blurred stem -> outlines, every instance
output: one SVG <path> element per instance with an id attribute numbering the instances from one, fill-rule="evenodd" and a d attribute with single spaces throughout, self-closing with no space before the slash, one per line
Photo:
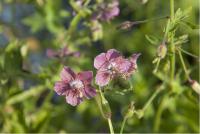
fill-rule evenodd
<path id="1" fill-rule="evenodd" d="M 160 58 L 158 58 L 158 60 L 156 64 L 156 66 L 153 72 L 156 73 L 158 69 L 160 62 Z"/>
<path id="2" fill-rule="evenodd" d="M 170 67 L 171 65 L 170 70 L 171 71 L 170 74 L 171 82 L 174 78 L 175 70 L 175 53 L 174 38 L 174 31 L 172 31 L 170 35 L 171 35 L 170 48 L 170 52 L 171 50 L 172 56 L 170 58 L 170 64 L 171 62 Z M 170 21 L 173 21 L 174 17 L 174 0 L 170 0 Z"/>
<path id="3" fill-rule="evenodd" d="M 154 132 L 158 132 L 159 130 L 161 118 L 162 113 L 164 109 L 164 106 L 165 100 L 167 96 L 164 96 L 163 99 L 162 99 L 157 112 L 156 115 L 153 129 Z"/>
<path id="4" fill-rule="evenodd" d="M 163 85 L 162 85 L 158 88 L 160 89 L 157 89 L 146 103 L 142 109 L 143 113 L 145 111 L 155 98 L 161 91 L 163 89 Z"/>
<path id="5" fill-rule="evenodd" d="M 125 124 L 128 118 L 125 116 L 123 120 L 122 125 L 120 130 L 120 134 L 122 134 L 124 129 Z"/>
<path id="6" fill-rule="evenodd" d="M 184 59 L 183 58 L 180 50 L 178 50 L 178 53 L 183 67 L 185 74 L 188 80 L 189 78 L 190 80 L 190 77 L 187 70 L 186 66 L 184 62 Z"/>
<path id="7" fill-rule="evenodd" d="M 103 112 L 105 117 L 107 118 L 105 119 L 107 119 L 110 131 L 111 134 L 114 134 L 114 131 L 111 119 L 111 112 L 109 104 L 101 90 L 102 89 L 99 89 L 100 97 L 101 95 L 102 107 L 102 111 L 105 110 L 107 111 L 105 112 Z M 104 108 L 106 109 L 103 109 Z"/>
<path id="8" fill-rule="evenodd" d="M 113 134 L 114 134 L 113 126 L 110 118 L 108 118 L 108 122 L 110 130 L 110 133 Z"/>

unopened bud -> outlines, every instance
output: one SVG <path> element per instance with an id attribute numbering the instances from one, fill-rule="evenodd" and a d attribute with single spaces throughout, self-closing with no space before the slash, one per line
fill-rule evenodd
<path id="1" fill-rule="evenodd" d="M 200 84 L 195 80 L 190 80 L 189 82 L 193 90 L 200 95 Z"/>
<path id="2" fill-rule="evenodd" d="M 166 47 L 165 43 L 163 43 L 160 45 L 159 46 L 157 49 L 157 53 L 158 57 L 160 57 L 162 60 L 166 55 L 167 51 L 167 47 Z"/>
<path id="3" fill-rule="evenodd" d="M 117 29 L 125 30 L 130 29 L 133 25 L 134 24 L 130 21 L 126 21 L 122 23 L 118 26 L 117 25 Z"/>

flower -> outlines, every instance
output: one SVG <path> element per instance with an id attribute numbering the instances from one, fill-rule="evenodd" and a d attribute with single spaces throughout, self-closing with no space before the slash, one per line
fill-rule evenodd
<path id="1" fill-rule="evenodd" d="M 107 53 L 102 53 L 95 57 L 94 62 L 94 66 L 97 70 L 97 72 L 95 80 L 96 84 L 100 86 L 104 86 L 108 84 L 112 79 L 118 76 L 122 77 L 125 79 L 129 78 L 131 75 L 132 74 L 136 71 L 137 67 L 136 61 L 140 54 L 133 54 L 130 59 L 125 59 L 118 51 L 114 49 L 111 49 L 106 52 Z"/>
<path id="2" fill-rule="evenodd" d="M 80 52 L 71 52 L 66 45 L 65 47 L 64 47 L 59 50 L 55 50 L 48 48 L 50 49 L 47 49 L 46 53 L 47 57 L 52 58 L 62 58 L 67 56 L 71 56 L 78 57 L 80 56 Z"/>
<path id="3" fill-rule="evenodd" d="M 113 0 L 112 2 L 107 4 L 108 3 L 103 3 L 99 6 L 99 10 L 98 10 L 99 12 L 94 14 L 93 19 L 99 19 L 103 21 L 108 21 L 112 19 L 116 16 L 118 16 L 120 12 L 119 5 L 119 4 L 118 0 Z"/>
<path id="4" fill-rule="evenodd" d="M 55 92 L 59 95 L 63 95 L 66 96 L 66 102 L 71 105 L 74 106 L 75 106 L 81 103 L 85 97 L 86 98 L 89 99 L 95 96 L 96 94 L 96 90 L 92 87 L 91 83 L 93 76 L 93 75 L 92 71 L 85 71 L 75 74 L 74 71 L 69 68 L 70 67 L 65 66 L 62 70 L 60 75 L 61 79 L 61 80 L 56 82 L 54 88 Z"/>

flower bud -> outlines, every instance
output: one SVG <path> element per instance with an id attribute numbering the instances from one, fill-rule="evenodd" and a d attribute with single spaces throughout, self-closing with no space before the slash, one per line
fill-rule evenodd
<path id="1" fill-rule="evenodd" d="M 200 84 L 195 80 L 190 80 L 189 82 L 191 86 L 191 87 L 194 91 L 200 95 Z"/>
<path id="2" fill-rule="evenodd" d="M 157 48 L 157 52 L 158 58 L 159 56 L 162 60 L 166 55 L 167 51 L 167 47 L 166 47 L 165 43 L 163 43 Z"/>
<path id="3" fill-rule="evenodd" d="M 91 25 L 92 37 L 94 41 L 96 41 L 102 38 L 103 36 L 102 25 L 96 20 L 92 20 Z"/>

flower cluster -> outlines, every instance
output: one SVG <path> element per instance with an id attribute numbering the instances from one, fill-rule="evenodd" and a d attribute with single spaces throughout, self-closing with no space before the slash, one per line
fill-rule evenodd
<path id="1" fill-rule="evenodd" d="M 100 4 L 100 6 L 98 8 L 98 12 L 94 14 L 93 19 L 97 20 L 98 19 L 102 21 L 108 21 L 119 15 L 120 11 L 119 7 L 119 3 L 118 0 L 113 0 L 112 2 L 108 3 L 104 3 Z"/>
<path id="2" fill-rule="evenodd" d="M 102 53 L 95 57 L 94 62 L 94 66 L 97 70 L 96 79 L 96 84 L 102 87 L 103 86 L 107 85 L 113 78 L 117 77 L 121 77 L 125 79 L 129 78 L 132 74 L 136 71 L 137 67 L 136 61 L 140 54 L 134 54 L 128 59 L 124 58 L 119 51 L 118 51 L 114 49 L 109 49 L 106 53 Z M 59 95 L 63 95 L 66 96 L 66 101 L 73 106 L 80 104 L 83 100 L 85 98 L 89 99 L 90 98 L 94 97 L 96 94 L 96 90 L 92 87 L 91 83 L 93 78 L 93 74 L 92 71 L 84 71 L 77 74 L 75 74 L 73 70 L 66 66 L 65 66 L 61 72 L 60 76 L 61 80 L 56 82 L 54 88 L 55 92 Z"/>
<path id="3" fill-rule="evenodd" d="M 134 54 L 128 59 L 124 58 L 118 51 L 114 49 L 111 49 L 106 52 L 107 53 L 102 53 L 97 56 L 96 57 L 94 60 L 94 66 L 97 70 L 96 79 L 96 84 L 100 86 L 104 86 L 108 84 L 112 79 L 118 76 L 119 76 L 125 79 L 129 78 L 136 70 L 137 68 L 137 63 L 136 65 L 137 58 L 141 55 L 138 53 L 139 54 Z"/>
<path id="4" fill-rule="evenodd" d="M 66 66 L 65 66 L 61 72 L 60 77 L 61 77 L 61 81 L 57 81 L 55 84 L 54 89 L 58 95 L 62 95 L 66 96 L 66 102 L 72 105 L 73 106 L 75 106 L 79 104 L 83 101 L 84 98 L 88 98 L 87 99 L 91 98 L 96 95 L 96 90 L 92 87 L 91 82 L 93 77 L 93 73 L 90 71 L 86 71 L 75 74 L 73 70 Z"/>

